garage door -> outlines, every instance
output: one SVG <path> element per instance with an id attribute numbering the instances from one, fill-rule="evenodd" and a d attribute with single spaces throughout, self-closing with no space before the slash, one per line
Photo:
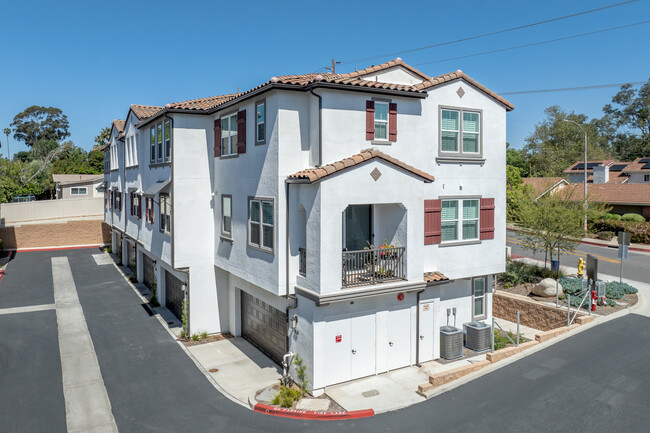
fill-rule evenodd
<path id="1" fill-rule="evenodd" d="M 182 318 L 183 288 L 183 282 L 165 270 L 165 305 L 180 321 Z"/>
<path id="2" fill-rule="evenodd" d="M 271 306 L 247 293 L 242 291 L 241 301 L 242 303 L 242 336 L 252 343 L 278 363 L 281 363 L 283 356 L 286 352 L 287 322 L 287 317 L 285 313 Z"/>
<path id="3" fill-rule="evenodd" d="M 143 254 L 143 282 L 150 290 L 151 286 L 154 276 L 154 260 L 145 254 Z"/>

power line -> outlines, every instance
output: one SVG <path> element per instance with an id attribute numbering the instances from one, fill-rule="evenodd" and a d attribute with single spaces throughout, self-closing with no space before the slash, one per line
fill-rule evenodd
<path id="1" fill-rule="evenodd" d="M 339 62 L 342 64 L 346 64 L 370 60 L 401 54 L 424 50 L 437 47 L 454 44 L 462 42 L 495 35 L 513 31 L 536 26 L 552 22 L 596 12 L 636 2 L 640 0 L 629 0 L 627 1 L 621 2 L 597 8 L 579 12 L 563 16 L 505 29 L 472 36 L 450 41 L 440 43 L 421 47 L 381 54 L 367 57 L 348 60 Z"/>
<path id="2" fill-rule="evenodd" d="M 414 66 L 419 66 L 466 58 L 497 53 L 545 44 L 571 39 L 607 32 L 631 27 L 640 25 L 650 23 L 650 20 L 646 20 L 641 22 L 615 27 L 564 37 L 549 40 L 526 44 L 500 49 L 476 53 L 460 56 L 414 64 Z"/>
<path id="3" fill-rule="evenodd" d="M 513 95 L 524 94 L 543 93 L 556 92 L 569 91 L 584 90 L 605 88 L 622 86 L 626 84 L 637 85 L 645 84 L 650 82 L 650 81 L 638 81 L 634 82 L 620 83 L 610 84 L 606 84 L 586 86 L 575 87 L 561 88 L 549 89 L 529 90 L 525 91 L 503 92 L 498 92 L 499 95 Z"/>

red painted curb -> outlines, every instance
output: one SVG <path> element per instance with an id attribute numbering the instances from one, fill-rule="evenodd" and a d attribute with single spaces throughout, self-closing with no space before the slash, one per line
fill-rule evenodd
<path id="1" fill-rule="evenodd" d="M 0 281 L 1 281 L 4 275 L 4 270 L 0 270 Z"/>
<path id="2" fill-rule="evenodd" d="M 80 249 L 99 248 L 103 246 L 102 244 L 97 244 L 95 245 L 86 245 L 82 246 L 64 247 L 66 246 L 58 247 L 39 248 L 29 249 L 18 249 L 12 251 L 14 252 L 29 252 L 50 251 L 61 250 L 76 249 Z"/>
<path id="3" fill-rule="evenodd" d="M 316 412 L 301 410 L 281 408 L 257 403 L 254 408 L 254 411 L 269 415 L 298 419 L 323 420 L 331 420 L 354 419 L 369 417 L 374 416 L 374 410 L 370 409 L 345 412 Z"/>

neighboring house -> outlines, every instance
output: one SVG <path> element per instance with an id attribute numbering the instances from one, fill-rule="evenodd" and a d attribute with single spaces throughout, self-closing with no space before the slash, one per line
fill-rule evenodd
<path id="1" fill-rule="evenodd" d="M 103 196 L 103 192 L 99 190 L 104 179 L 104 175 L 80 174 L 53 174 L 52 177 L 55 184 L 56 194 L 56 199 L 83 198 L 88 198 L 92 197 Z"/>
<path id="2" fill-rule="evenodd" d="M 587 164 L 587 182 L 600 184 L 604 183 L 625 184 L 629 183 L 638 184 L 650 184 L 650 158 L 638 158 L 632 162 L 620 162 L 611 160 L 597 161 L 589 161 Z M 584 162 L 577 161 L 563 172 L 570 183 L 584 183 Z"/>
<path id="3" fill-rule="evenodd" d="M 588 201 L 606 204 L 612 207 L 611 213 L 622 215 L 628 213 L 635 213 L 643 216 L 646 220 L 650 220 L 650 184 L 638 184 L 634 183 L 618 184 L 607 183 L 603 184 L 587 184 L 587 191 Z M 566 188 L 571 188 L 569 197 L 574 200 L 580 201 L 584 198 L 583 186 L 572 185 Z"/>
<path id="4" fill-rule="evenodd" d="M 123 263 L 135 265 L 138 280 L 157 284 L 159 301 L 180 318 L 184 299 L 188 301 L 189 332 L 227 332 L 249 339 L 277 362 L 289 351 L 299 354 L 305 362 L 310 385 L 317 394 L 326 386 L 438 358 L 440 354 L 440 327 L 449 322 L 460 327 L 471 320 L 491 320 L 491 289 L 495 275 L 505 270 L 506 113 L 514 106 L 460 71 L 431 78 L 398 59 L 348 74 L 294 75 L 276 77 L 246 92 L 174 103 L 161 107 L 132 105 L 124 121 L 115 121 L 105 150 L 109 161 L 105 178 L 108 192 L 105 220 L 113 227 L 113 252 L 121 250 Z"/>
<path id="5" fill-rule="evenodd" d="M 569 185 L 569 183 L 566 179 L 558 177 L 535 177 L 531 178 L 523 178 L 523 185 L 530 186 L 533 192 L 534 200 L 537 200 L 548 193 L 553 193 L 556 191 L 561 189 L 567 185 Z"/>

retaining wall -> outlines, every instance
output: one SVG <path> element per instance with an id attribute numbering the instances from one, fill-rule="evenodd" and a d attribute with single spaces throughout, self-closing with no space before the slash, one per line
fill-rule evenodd
<path id="1" fill-rule="evenodd" d="M 103 220 L 78 220 L 39 224 L 16 225 L 7 227 L 0 227 L 0 238 L 4 241 L 4 249 L 44 248 L 62 246 L 90 245 L 110 243 L 111 239 L 110 226 L 103 222 Z"/>
<path id="2" fill-rule="evenodd" d="M 544 305 L 526 298 L 502 292 L 496 292 L 493 296 L 493 315 L 497 318 L 501 318 L 515 323 L 517 319 L 517 312 L 520 311 L 520 323 L 526 326 L 544 331 L 550 330 L 567 325 L 567 314 L 566 310 Z"/>

